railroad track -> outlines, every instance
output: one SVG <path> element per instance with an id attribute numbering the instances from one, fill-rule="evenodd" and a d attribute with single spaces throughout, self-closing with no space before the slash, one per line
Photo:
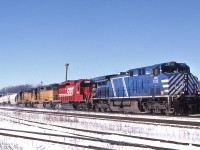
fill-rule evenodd
<path id="1" fill-rule="evenodd" d="M 45 114 L 61 116 L 67 116 L 85 118 L 96 119 L 109 120 L 113 120 L 123 122 L 121 121 L 128 122 L 143 122 L 147 123 L 147 122 L 163 124 L 168 124 L 176 126 L 185 126 L 196 127 L 200 127 L 200 117 L 198 116 L 176 117 L 172 116 L 158 116 L 151 115 L 125 114 L 119 114 L 101 113 L 74 111 L 68 111 L 48 110 L 28 109 L 22 109 L 8 108 L 4 108 L 0 107 L 0 109 L 8 111 L 12 111 L 30 113 Z"/>
<path id="2" fill-rule="evenodd" d="M 47 127 L 49 124 L 20 119 L 11 117 L 5 117 L 4 115 L 4 118 L 9 119 L 11 119 L 13 123 L 20 123 L 20 125 L 22 125 L 31 127 L 35 127 L 39 128 L 43 130 L 45 129 L 45 133 L 21 130 L 11 129 L 0 128 L 0 135 L 18 138 L 45 142 L 62 145 L 67 146 L 69 146 L 87 149 L 116 149 L 114 148 L 102 147 L 105 145 L 111 145 L 115 147 L 116 145 L 119 149 L 123 149 L 123 147 L 125 147 L 129 149 L 144 148 L 162 150 L 173 149 L 173 147 L 188 147 L 191 145 L 188 143 L 183 143 L 171 141 L 159 140 L 154 139 L 150 138 L 131 136 L 119 134 L 110 133 L 101 131 L 95 131 L 72 128 L 61 126 L 51 125 L 52 127 Z M 77 144 L 71 143 L 64 141 L 61 140 L 64 138 L 69 140 L 67 141 L 78 140 L 82 140 L 82 143 L 90 143 L 91 145 Z M 123 140 L 121 141 L 116 139 L 110 140 L 113 136 L 124 138 L 124 142 Z M 152 146 L 159 142 L 161 146 L 163 144 L 168 144 L 168 147 Z M 137 143 L 131 142 L 127 142 L 126 140 L 128 139 L 133 141 L 137 141 Z M 200 145 L 194 144 L 193 145 L 195 147 L 199 149 Z M 94 142 L 98 142 L 101 146 L 102 145 L 101 147 L 95 146 L 97 144 Z M 85 136 L 89 134 L 87 133 L 91 133 L 94 135 L 87 136 Z M 51 139 L 56 139 L 54 138 L 59 138 L 56 140 L 48 140 Z M 74 131 L 78 132 L 78 134 L 75 134 Z M 57 130 L 52 128 L 53 127 L 54 127 L 58 129 Z M 69 130 L 73 130 L 73 132 L 69 132 Z M 40 138 L 34 137 L 36 136 L 40 136 Z M 108 138 L 101 138 L 105 136 Z M 58 132 L 56 133 L 50 133 L 52 132 Z M 94 145 L 92 145 L 93 141 Z"/>
<path id="3" fill-rule="evenodd" d="M 137 124 L 138 122 L 151 125 L 166 124 L 166 120 L 169 123 L 166 119 L 161 123 L 159 119 L 160 115 L 157 118 L 149 119 L 147 115 L 146 118 L 139 118 L 141 115 L 128 115 L 128 116 L 120 114 L 117 116 L 112 114 L 92 113 L 90 112 L 86 114 L 83 112 L 76 112 L 72 111 L 68 112 L 57 111 L 47 110 L 33 110 L 25 109 L 25 110 L 9 108 L 0 108 L 4 111 L 0 111 L 1 116 L 0 117 L 13 122 L 13 123 L 17 123 L 26 126 L 37 127 L 37 128 L 45 130 L 45 133 L 50 132 L 60 132 L 55 134 L 64 138 L 68 138 L 68 139 L 73 138 L 81 139 L 82 141 L 99 142 L 103 145 L 112 145 L 107 147 L 106 149 L 121 149 L 125 148 L 132 149 L 138 148 L 165 149 L 181 149 L 188 149 L 192 146 L 193 149 L 199 149 L 200 147 L 199 143 L 182 142 L 171 140 L 159 139 L 148 137 L 142 136 L 138 136 L 130 134 L 130 135 L 122 133 L 112 132 L 108 130 L 104 132 L 103 130 L 86 129 L 74 127 L 67 126 L 66 122 L 71 123 L 71 120 L 62 119 L 63 117 L 74 118 L 76 122 L 76 118 L 91 120 L 97 119 L 101 121 L 107 121 L 109 120 L 115 122 L 123 122 L 128 123 L 126 122 Z M 197 120 L 193 119 L 194 121 L 190 120 L 190 121 L 180 121 L 176 122 L 176 120 L 172 121 L 173 123 L 170 124 L 171 127 L 175 126 L 191 128 L 195 129 L 195 128 L 199 130 L 199 122 L 197 118 Z M 44 115 L 49 116 L 46 118 L 42 118 L 35 122 L 34 118 L 30 118 L 33 114 L 36 116 Z M 91 147 L 88 149 L 104 149 L 106 147 L 99 147 L 95 145 L 88 145 Z M 51 139 L 58 136 L 52 135 L 50 134 L 45 136 L 52 136 Z M 49 117 L 53 118 L 46 122 L 44 120 L 49 118 Z M 183 122 L 190 122 L 186 125 L 182 125 Z M 55 141 L 48 141 L 48 142 L 56 144 Z M 133 120 L 133 116 L 139 116 Z M 56 123 L 58 122 L 65 122 L 64 124 Z M 12 116 L 12 113 L 15 114 L 15 117 Z M 23 119 L 24 116 L 29 119 Z M 61 117 L 61 120 L 58 119 L 54 119 Z M 20 132 L 28 132 L 24 130 Z M 67 137 L 66 134 L 71 134 Z M 41 134 L 39 131 L 37 135 Z M 196 124 L 192 123 L 196 121 Z M 37 140 L 36 138 L 32 140 Z M 68 142 L 70 144 L 74 144 L 72 143 Z M 137 120 L 138 117 L 140 120 Z M 177 122 L 181 122 L 181 124 Z M 63 134 L 66 136 L 64 137 Z"/>

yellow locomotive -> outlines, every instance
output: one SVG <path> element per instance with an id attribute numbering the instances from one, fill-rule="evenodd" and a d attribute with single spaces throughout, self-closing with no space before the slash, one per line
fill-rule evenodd
<path id="1" fill-rule="evenodd" d="M 19 105 L 22 104 L 26 106 L 27 107 L 34 107 L 34 105 L 41 104 L 43 104 L 43 107 L 46 107 L 49 103 L 50 107 L 55 107 L 55 104 L 59 102 L 58 97 L 58 85 L 60 84 L 51 84 L 49 85 L 43 86 L 36 88 L 24 91 L 21 91 L 18 95 L 18 103 Z"/>

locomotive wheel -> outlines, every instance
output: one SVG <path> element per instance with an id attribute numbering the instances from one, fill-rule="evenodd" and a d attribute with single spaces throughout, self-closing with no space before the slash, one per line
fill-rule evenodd
<path id="1" fill-rule="evenodd" d="M 87 109 L 90 110 L 91 110 L 93 106 L 92 107 L 92 103 L 88 102 L 90 103 L 87 103 Z"/>
<path id="2" fill-rule="evenodd" d="M 83 105 L 83 109 L 86 111 L 90 110 L 89 109 L 89 108 L 88 104 L 84 103 L 85 104 L 81 104 Z"/>
<path id="3" fill-rule="evenodd" d="M 97 102 L 93 107 L 93 110 L 96 112 L 100 112 L 101 110 L 102 109 L 98 106 Z"/>
<path id="4" fill-rule="evenodd" d="M 43 103 L 43 107 L 45 108 L 46 107 L 46 103 Z"/>
<path id="5" fill-rule="evenodd" d="M 55 103 L 55 104 L 54 108 L 58 110 L 62 109 L 61 108 L 61 103 Z"/>
<path id="6" fill-rule="evenodd" d="M 77 110 L 83 110 L 82 102 L 81 104 L 80 102 L 77 106 Z"/>
<path id="7" fill-rule="evenodd" d="M 102 108 L 103 112 L 107 112 L 107 108 L 103 108 L 103 110 Z"/>
<path id="8" fill-rule="evenodd" d="M 50 107 L 51 109 L 55 109 L 56 103 L 52 102 L 50 102 Z"/>
<path id="9" fill-rule="evenodd" d="M 8 105 L 11 105 L 11 103 L 12 102 L 8 101 Z"/>
<path id="10" fill-rule="evenodd" d="M 34 107 L 34 103 L 30 103 L 30 107 L 34 108 L 32 107 Z"/>
<path id="11" fill-rule="evenodd" d="M 50 102 L 50 108 L 53 109 L 54 107 L 54 106 L 52 102 Z"/>
<path id="12" fill-rule="evenodd" d="M 31 107 L 31 103 L 29 102 L 25 102 L 25 107 Z"/>
<path id="13" fill-rule="evenodd" d="M 165 110 L 161 109 L 163 110 L 160 110 L 161 115 L 165 115 L 165 113 L 166 115 Z"/>
<path id="14" fill-rule="evenodd" d="M 154 109 L 150 109 L 150 113 L 153 114 L 155 114 L 155 110 Z"/>
<path id="15" fill-rule="evenodd" d="M 101 108 L 97 107 L 99 106 L 97 105 L 94 106 L 94 111 L 99 112 L 101 111 Z"/>
<path id="16" fill-rule="evenodd" d="M 78 108 L 76 103 L 73 103 L 72 105 L 75 110 L 79 109 Z"/>

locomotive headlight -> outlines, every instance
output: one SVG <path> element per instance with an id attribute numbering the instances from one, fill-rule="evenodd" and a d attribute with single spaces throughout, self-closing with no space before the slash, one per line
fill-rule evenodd
<path id="1" fill-rule="evenodd" d="M 200 91 L 198 91 L 198 95 L 200 95 Z"/>
<path id="2" fill-rule="evenodd" d="M 185 80 L 189 79 L 188 78 L 187 74 L 185 74 L 184 77 Z"/>
<path id="3" fill-rule="evenodd" d="M 184 95 L 186 93 L 183 91 L 182 90 L 181 95 Z"/>

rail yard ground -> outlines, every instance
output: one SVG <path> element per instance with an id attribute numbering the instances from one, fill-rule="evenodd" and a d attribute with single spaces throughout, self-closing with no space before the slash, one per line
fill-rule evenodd
<path id="1" fill-rule="evenodd" d="M 0 107 L 0 119 L 1 123 L 0 130 L 0 149 L 21 150 L 27 150 L 31 149 L 40 150 L 50 150 L 87 149 L 143 149 L 200 149 L 200 116 L 173 117 L 171 116 L 158 116 L 135 114 L 119 114 L 105 113 L 87 112 L 75 111 L 49 110 L 6 107 Z"/>

